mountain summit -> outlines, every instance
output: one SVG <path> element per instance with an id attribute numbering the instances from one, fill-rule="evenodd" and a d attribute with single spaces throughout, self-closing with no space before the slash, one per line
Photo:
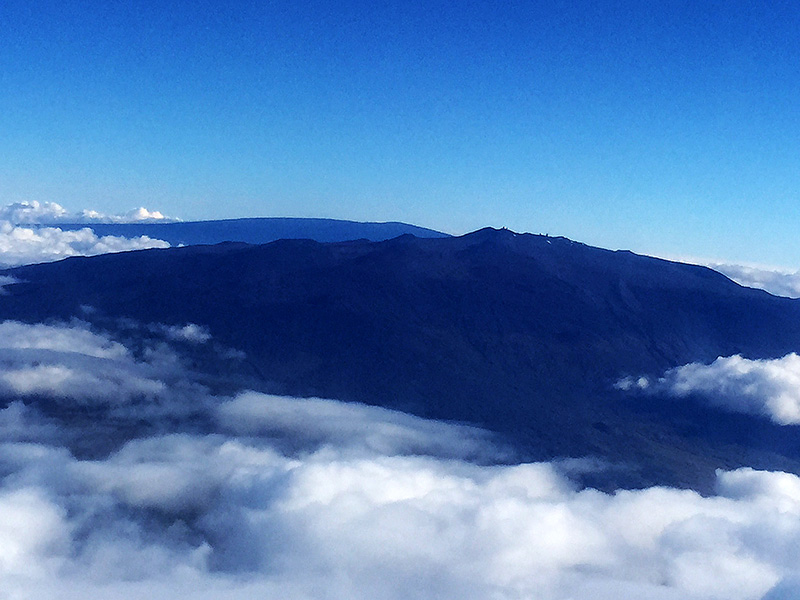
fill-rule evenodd
<path id="1" fill-rule="evenodd" d="M 0 298 L 0 317 L 30 322 L 77 317 L 106 327 L 122 318 L 144 323 L 193 324 L 206 328 L 216 341 L 247 354 L 239 375 L 257 378 L 261 390 L 290 395 L 323 397 L 379 405 L 427 417 L 477 424 L 500 434 L 527 458 L 594 456 L 627 469 L 615 482 L 633 486 L 660 483 L 708 487 L 716 467 L 744 464 L 800 470 L 796 427 L 783 428 L 758 417 L 727 412 L 690 400 L 631 395 L 615 384 L 623 378 L 642 375 L 656 380 L 664 371 L 690 363 L 710 363 L 720 356 L 740 355 L 749 359 L 777 358 L 800 349 L 800 302 L 741 287 L 711 269 L 587 246 L 564 238 L 485 229 L 460 237 L 422 238 L 406 235 L 379 242 L 320 243 L 308 240 L 282 240 L 264 245 L 228 244 L 140 251 L 23 267 L 3 272 L 16 280 Z"/>

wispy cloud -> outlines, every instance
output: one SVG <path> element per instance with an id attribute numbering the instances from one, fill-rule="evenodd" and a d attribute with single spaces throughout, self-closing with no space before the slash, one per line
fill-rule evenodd
<path id="1" fill-rule="evenodd" d="M 182 326 L 166 326 L 162 329 L 170 339 L 177 341 L 183 341 L 198 344 L 202 344 L 207 342 L 212 338 L 207 329 L 196 324 L 190 323 Z"/>
<path id="2" fill-rule="evenodd" d="M 664 256 L 665 259 L 680 262 L 705 266 L 717 271 L 742 286 L 765 290 L 773 295 L 794 298 L 800 298 L 800 271 L 781 267 L 747 263 L 732 263 L 726 261 L 685 256 Z"/>
<path id="3" fill-rule="evenodd" d="M 93 331 L 87 323 L 77 321 L 63 324 L 28 324 L 12 321 L 0 322 L 0 393 L 16 398 L 47 397 L 68 406 L 97 406 L 122 407 L 137 402 L 137 410 L 176 410 L 177 398 L 198 393 L 201 388 L 193 383 L 191 375 L 183 369 L 180 359 L 171 348 L 155 340 L 135 354 L 106 334 Z M 173 404 L 167 408 L 162 407 L 165 402 Z"/>
<path id="4" fill-rule="evenodd" d="M 710 262 L 705 265 L 717 271 L 743 286 L 762 289 L 774 295 L 800 299 L 800 271 L 751 265 L 742 265 L 714 262 Z"/>

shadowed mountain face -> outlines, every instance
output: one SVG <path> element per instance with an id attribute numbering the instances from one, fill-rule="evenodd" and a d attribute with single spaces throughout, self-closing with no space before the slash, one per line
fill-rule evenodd
<path id="1" fill-rule="evenodd" d="M 597 456 L 615 465 L 602 485 L 636 486 L 662 482 L 708 490 L 715 468 L 744 465 L 800 472 L 800 438 L 795 427 L 779 427 L 757 417 L 725 413 L 693 401 L 628 395 L 614 388 L 614 382 L 627 375 L 657 375 L 674 366 L 736 354 L 751 358 L 775 358 L 800 349 L 800 303 L 739 286 L 710 269 L 589 247 L 569 240 L 486 229 L 458 238 L 422 239 L 408 235 L 378 243 L 363 241 L 329 244 L 289 239 L 260 246 L 237 244 L 144 251 L 69 260 L 5 271 L 23 282 L 7 286 L 0 300 L 0 318 L 28 321 L 77 317 L 105 325 L 122 316 L 146 323 L 205 325 L 216 341 L 247 353 L 247 366 L 239 375 L 257 377 L 259 389 L 282 394 L 326 397 L 380 405 L 428 417 L 474 423 L 503 434 L 525 458 Z"/>
<path id="2" fill-rule="evenodd" d="M 242 242 L 252 244 L 262 244 L 282 239 L 311 239 L 321 242 L 338 242 L 359 239 L 382 241 L 408 233 L 422 238 L 448 237 L 447 235 L 433 230 L 398 222 L 370 223 L 331 219 L 309 218 L 245 218 L 194 222 L 170 222 L 62 224 L 57 225 L 64 230 L 72 230 L 90 227 L 99 237 L 107 235 L 129 237 L 145 236 L 166 241 L 175 246 L 184 245 L 215 244 L 225 242 Z"/>

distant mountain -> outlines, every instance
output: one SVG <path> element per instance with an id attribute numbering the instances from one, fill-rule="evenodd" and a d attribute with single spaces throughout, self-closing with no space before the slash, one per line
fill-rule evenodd
<path id="1" fill-rule="evenodd" d="M 175 246 L 184 245 L 215 244 L 225 242 L 242 242 L 252 244 L 262 244 L 281 239 L 310 239 L 321 242 L 337 242 L 361 239 L 373 241 L 384 241 L 407 233 L 423 238 L 447 237 L 447 234 L 416 226 L 397 222 L 378 223 L 316 218 L 244 218 L 234 219 L 189 222 L 93 223 L 58 224 L 61 229 L 72 230 L 89 227 L 99 236 L 110 235 L 128 237 L 146 236 L 166 241 Z"/>
<path id="2" fill-rule="evenodd" d="M 587 246 L 567 239 L 486 229 L 461 237 L 422 238 L 406 235 L 380 242 L 321 243 L 307 240 L 283 240 L 264 245 L 228 244 L 152 250 L 82 258 L 3 271 L 23 282 L 6 286 L 0 301 L 0 318 L 32 322 L 78 316 L 107 327 L 121 316 L 146 323 L 197 324 L 208 328 L 214 340 L 245 352 L 248 360 L 236 376 L 255 378 L 258 388 L 276 393 L 366 402 L 434 418 L 474 423 L 502 434 L 527 458 L 596 456 L 618 467 L 605 474 L 609 485 L 635 486 L 664 483 L 709 490 L 716 468 L 744 465 L 800 472 L 800 434 L 797 427 L 780 427 L 757 417 L 728 413 L 694 402 L 625 395 L 613 385 L 623 375 L 657 375 L 670 367 L 737 354 L 752 358 L 774 358 L 800 349 L 800 302 L 741 287 L 711 269 Z"/>

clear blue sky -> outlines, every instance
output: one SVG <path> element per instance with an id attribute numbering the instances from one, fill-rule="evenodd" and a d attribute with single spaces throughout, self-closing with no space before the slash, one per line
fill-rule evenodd
<path id="1" fill-rule="evenodd" d="M 187 219 L 257 216 L 321 216 L 362 220 L 401 220 L 458 234 L 487 225 L 566 236 L 596 245 L 662 254 L 679 254 L 800 267 L 800 4 L 793 2 L 476 2 L 470 1 L 338 2 L 189 2 L 4 0 L 0 5 L 0 204 L 23 200 L 55 201 L 69 208 L 121 212 L 141 205 Z"/>

